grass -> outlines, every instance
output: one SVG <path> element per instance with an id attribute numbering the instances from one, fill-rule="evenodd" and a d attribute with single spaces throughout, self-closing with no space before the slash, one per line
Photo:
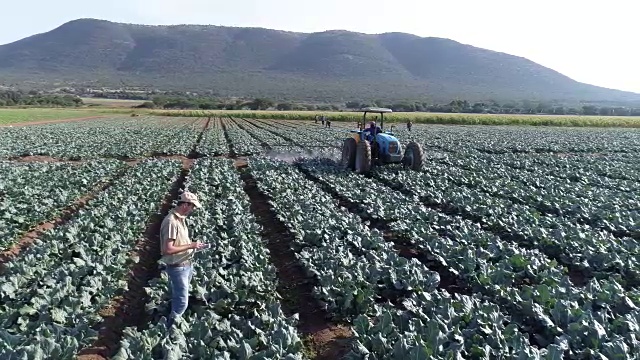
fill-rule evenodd
<path id="1" fill-rule="evenodd" d="M 431 113 L 394 113 L 385 115 L 385 120 L 394 123 L 404 123 L 410 119 L 413 123 L 434 124 L 479 125 L 517 125 L 550 126 L 597 127 L 627 127 L 640 128 L 640 117 L 618 117 L 563 115 L 513 115 L 491 114 L 453 114 Z M 165 116 L 192 116 L 196 117 L 217 116 L 230 116 L 242 118 L 294 120 L 314 120 L 315 116 L 325 114 L 331 121 L 339 121 L 354 122 L 362 119 L 362 113 L 356 112 L 318 112 L 296 111 L 210 111 L 188 110 L 155 110 L 150 113 Z"/>
<path id="2" fill-rule="evenodd" d="M 210 111 L 198 110 L 159 110 L 133 109 L 122 106 L 71 109 L 36 108 L 22 109 L 0 109 L 0 126 L 14 123 L 33 122 L 62 119 L 68 119 L 104 115 L 127 116 L 131 114 L 184 117 L 206 117 L 210 116 L 221 117 L 229 116 L 241 118 L 297 120 L 309 120 L 313 121 L 316 115 L 326 115 L 331 121 L 354 122 L 362 120 L 362 113 L 356 112 L 318 112 L 296 111 L 239 111 L 214 110 Z M 385 123 L 403 124 L 410 119 L 413 123 L 432 124 L 479 125 L 519 125 L 542 126 L 586 127 L 615 127 L 640 128 L 640 117 L 617 117 L 562 115 L 511 115 L 489 114 L 453 114 L 431 113 L 393 113 L 385 115 Z"/>
<path id="3" fill-rule="evenodd" d="M 53 120 L 57 120 L 79 118 L 103 115 L 100 111 L 84 109 L 52 108 L 39 108 L 17 109 L 4 109 L 0 109 L 0 125 L 7 125 L 19 123 L 36 122 Z"/>

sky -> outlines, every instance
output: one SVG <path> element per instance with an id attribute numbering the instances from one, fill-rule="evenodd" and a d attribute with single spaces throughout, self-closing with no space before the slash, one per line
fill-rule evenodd
<path id="1" fill-rule="evenodd" d="M 640 93 L 640 44 L 637 39 L 640 29 L 636 24 L 640 19 L 640 1 L 632 0 L 535 0 L 296 0 L 112 0 L 102 1 L 70 0 L 7 1 L 0 13 L 0 44 L 9 43 L 34 34 L 49 31 L 68 21 L 80 18 L 94 18 L 119 22 L 155 25 L 190 24 L 262 27 L 281 30 L 308 32 L 340 29 L 372 34 L 388 32 L 404 32 L 426 37 L 431 36 L 448 38 L 462 43 L 523 57 L 560 72 L 578 81 L 600 86 Z"/>

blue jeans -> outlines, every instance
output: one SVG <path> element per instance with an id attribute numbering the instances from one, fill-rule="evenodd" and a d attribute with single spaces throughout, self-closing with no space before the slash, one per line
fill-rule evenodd
<path id="1" fill-rule="evenodd" d="M 171 327 L 176 318 L 182 315 L 186 310 L 188 305 L 189 289 L 190 282 L 193 276 L 193 267 L 190 265 L 187 266 L 177 267 L 167 267 L 166 269 L 169 279 L 170 288 L 172 296 L 171 307 L 172 307 L 168 322 L 168 326 Z"/>

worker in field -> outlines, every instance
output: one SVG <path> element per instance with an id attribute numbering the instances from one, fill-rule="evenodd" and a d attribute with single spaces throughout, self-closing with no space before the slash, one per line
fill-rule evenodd
<path id="1" fill-rule="evenodd" d="M 188 304 L 190 282 L 193 275 L 192 258 L 195 251 L 206 247 L 206 245 L 200 242 L 193 242 L 190 240 L 189 233 L 185 220 L 196 208 L 201 208 L 201 205 L 196 195 L 189 192 L 183 192 L 180 196 L 176 206 L 163 220 L 160 231 L 161 249 L 162 257 L 160 261 L 164 264 L 169 279 L 171 295 L 171 312 L 167 324 L 170 329 L 178 317 L 186 311 Z"/>

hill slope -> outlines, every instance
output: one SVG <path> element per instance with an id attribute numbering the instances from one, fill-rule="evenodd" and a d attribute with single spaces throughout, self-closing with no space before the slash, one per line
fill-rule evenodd
<path id="1" fill-rule="evenodd" d="M 478 48 L 442 38 L 424 38 L 402 33 L 371 35 L 342 31 L 330 31 L 308 34 L 253 28 L 239 28 L 191 25 L 169 26 L 152 26 L 123 24 L 91 19 L 82 19 L 67 23 L 49 32 L 37 35 L 0 47 L 0 81 L 7 83 L 17 82 L 34 86 L 69 84 L 114 86 L 151 86 L 164 89 L 189 90 L 214 89 L 219 95 L 268 96 L 281 99 L 316 100 L 383 99 L 387 100 L 410 99 L 448 100 L 457 97 L 473 100 L 513 100 L 518 99 L 610 101 L 640 102 L 640 94 L 607 89 L 577 82 L 559 73 L 523 58 Z"/>

